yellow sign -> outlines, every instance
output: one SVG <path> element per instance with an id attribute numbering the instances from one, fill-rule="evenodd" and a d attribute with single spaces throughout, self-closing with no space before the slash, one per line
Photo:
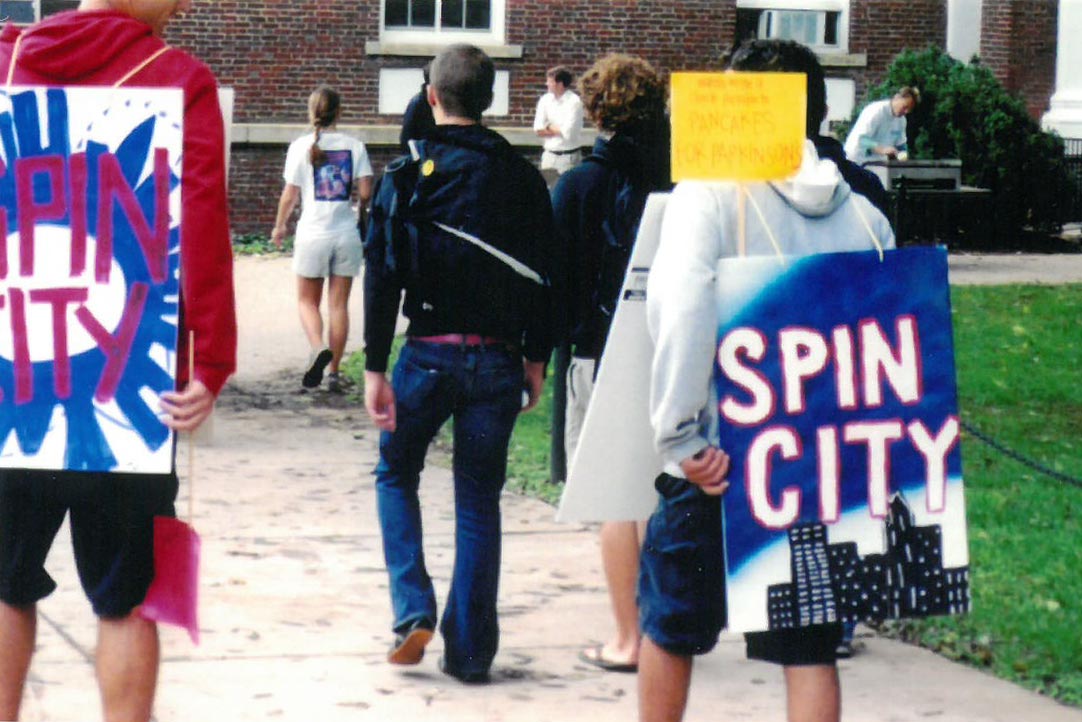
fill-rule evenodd
<path id="1" fill-rule="evenodd" d="M 806 76 L 800 73 L 729 72 L 718 73 L 680 73 L 672 74 L 672 180 L 714 180 L 757 181 L 781 179 L 794 173 L 801 164 L 806 123 Z"/>

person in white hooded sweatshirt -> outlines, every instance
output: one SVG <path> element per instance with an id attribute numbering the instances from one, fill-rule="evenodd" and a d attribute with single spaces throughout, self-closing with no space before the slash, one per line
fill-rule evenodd
<path id="1" fill-rule="evenodd" d="M 799 172 L 784 181 L 767 183 L 682 182 L 677 185 L 665 209 L 659 248 L 649 276 L 647 295 L 648 326 L 655 343 L 649 408 L 657 447 L 665 462 L 665 473 L 658 477 L 659 505 L 649 522 L 642 552 L 639 587 L 640 620 L 644 638 L 640 654 L 639 705 L 641 722 L 680 721 L 686 706 L 693 656 L 711 651 L 725 622 L 723 543 L 721 536 L 721 496 L 727 490 L 728 455 L 717 446 L 717 417 L 711 379 L 716 340 L 715 271 L 719 259 L 739 255 L 739 195 L 746 190 L 745 251 L 746 255 L 800 255 L 894 247 L 894 237 L 887 219 L 865 198 L 850 191 L 833 162 L 819 159 L 809 139 Z M 841 635 L 841 624 L 746 634 L 748 657 L 783 665 L 789 722 L 837 722 L 840 718 L 840 693 L 835 654 Z M 737 70 L 804 72 L 808 78 L 807 135 L 813 138 L 825 114 L 825 89 L 822 70 L 813 52 L 792 41 L 754 40 L 743 43 L 732 54 L 728 67 Z"/>

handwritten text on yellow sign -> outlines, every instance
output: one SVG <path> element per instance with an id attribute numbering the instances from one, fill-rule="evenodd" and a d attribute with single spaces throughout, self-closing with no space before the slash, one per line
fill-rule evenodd
<path id="1" fill-rule="evenodd" d="M 744 181 L 780 179 L 791 175 L 800 166 L 805 135 L 806 82 L 804 74 L 788 73 L 725 72 L 721 73 L 673 73 L 672 78 L 672 125 L 673 129 L 672 166 L 674 180 L 733 180 Z"/>

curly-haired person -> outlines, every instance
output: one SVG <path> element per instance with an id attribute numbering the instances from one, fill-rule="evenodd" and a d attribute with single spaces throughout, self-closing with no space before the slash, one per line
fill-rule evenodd
<path id="1" fill-rule="evenodd" d="M 570 342 L 573 356 L 569 366 L 565 442 L 568 458 L 573 457 L 591 395 L 598 362 L 601 356 L 645 201 L 651 191 L 669 189 L 666 88 L 657 71 L 644 59 L 622 54 L 604 55 L 580 79 L 579 88 L 585 109 L 600 133 L 586 161 L 562 175 L 553 192 L 554 213 L 559 239 L 567 253 Z M 609 671 L 633 672 L 637 669 L 640 636 L 636 592 L 639 556 L 639 524 L 635 521 L 615 521 L 602 524 L 600 536 L 602 558 L 616 629 L 608 641 L 581 651 L 582 661 Z"/>

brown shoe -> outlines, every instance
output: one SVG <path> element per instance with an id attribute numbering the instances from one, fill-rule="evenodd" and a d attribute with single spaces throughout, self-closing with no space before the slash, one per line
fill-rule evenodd
<path id="1" fill-rule="evenodd" d="M 423 659 L 426 645 L 430 642 L 433 636 L 433 631 L 422 621 L 418 621 L 405 631 L 396 635 L 395 642 L 387 658 L 389 664 L 402 665 L 416 665 Z"/>

